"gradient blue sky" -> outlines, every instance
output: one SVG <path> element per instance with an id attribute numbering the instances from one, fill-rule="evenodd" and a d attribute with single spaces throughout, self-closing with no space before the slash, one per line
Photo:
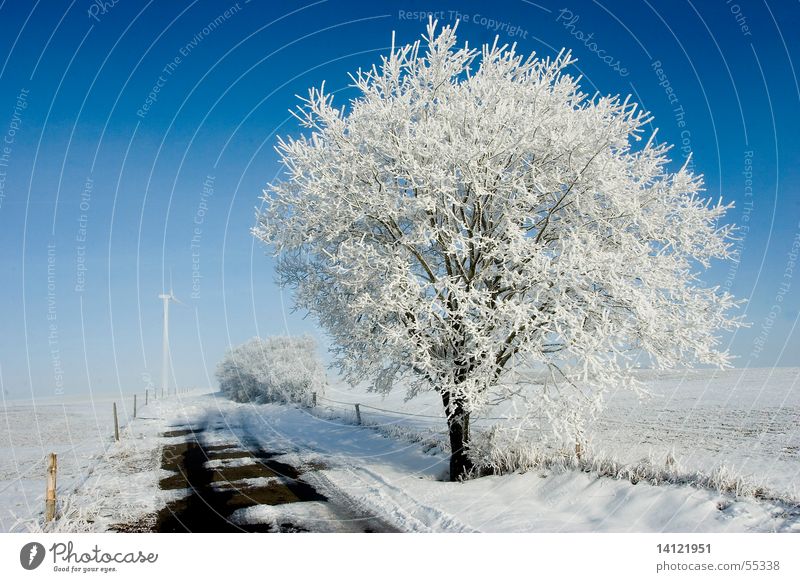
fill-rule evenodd
<path id="1" fill-rule="evenodd" d="M 682 146 L 693 152 L 695 170 L 706 175 L 708 195 L 737 202 L 729 219 L 748 226 L 740 246 L 742 262 L 716 266 L 706 278 L 749 300 L 746 313 L 753 326 L 725 339 L 744 367 L 800 366 L 800 343 L 796 329 L 800 280 L 789 262 L 800 231 L 799 175 L 800 93 L 792 60 L 798 57 L 800 8 L 796 2 L 583 1 L 413 2 L 221 2 L 199 1 L 35 2 L 6 0 L 0 3 L 0 301 L 0 375 L 7 398 L 100 392 L 141 392 L 148 372 L 157 385 L 160 372 L 161 304 L 157 297 L 173 272 L 174 292 L 187 305 L 172 308 L 171 329 L 175 381 L 181 385 L 208 385 L 225 348 L 257 334 L 313 332 L 324 342 L 313 322 L 290 312 L 291 300 L 275 286 L 272 262 L 249 233 L 262 187 L 277 173 L 275 135 L 299 132 L 288 111 L 308 88 L 324 81 L 341 102 L 350 96 L 347 72 L 373 64 L 386 51 L 395 30 L 399 44 L 417 39 L 425 25 L 409 16 L 417 10 L 435 10 L 448 22 L 461 15 L 460 37 L 474 45 L 499 37 L 545 56 L 572 47 L 587 89 L 632 95 L 655 115 L 660 139 L 676 144 L 675 165 L 683 162 Z M 154 86 L 160 90 L 147 111 L 142 111 Z M 213 195 L 202 194 L 209 176 L 213 177 Z M 76 289 L 82 263 L 85 289 Z M 193 298 L 193 273 L 202 277 Z M 752 193 L 746 189 L 749 169 L 752 173 Z"/>

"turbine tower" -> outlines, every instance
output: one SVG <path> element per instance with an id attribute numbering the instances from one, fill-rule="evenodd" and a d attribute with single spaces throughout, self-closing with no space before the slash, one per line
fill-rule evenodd
<path id="1" fill-rule="evenodd" d="M 173 301 L 180 304 L 181 302 L 173 295 L 172 284 L 170 284 L 170 289 L 169 294 L 159 294 L 158 296 L 163 302 L 163 322 L 162 345 L 162 377 L 161 381 L 162 393 L 162 397 L 168 394 L 169 362 L 170 362 L 169 353 L 169 302 Z"/>

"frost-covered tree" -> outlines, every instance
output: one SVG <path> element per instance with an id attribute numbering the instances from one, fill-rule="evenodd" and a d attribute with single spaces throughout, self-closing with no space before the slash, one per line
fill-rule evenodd
<path id="1" fill-rule="evenodd" d="M 635 385 L 628 370 L 634 357 L 645 355 L 656 368 L 699 362 L 725 366 L 731 357 L 719 345 L 718 331 L 741 325 L 729 312 L 737 305 L 730 294 L 705 286 L 698 275 L 715 258 L 729 258 L 733 227 L 718 224 L 728 206 L 701 198 L 702 180 L 686 168 L 669 171 L 668 147 L 650 138 L 639 144 L 651 117 L 625 98 L 585 94 L 568 68 L 575 61 L 564 50 L 553 59 L 519 55 L 513 46 L 456 47 L 455 26 L 439 30 L 431 22 L 422 41 L 392 50 L 380 65 L 351 76 L 359 94 L 347 107 L 335 108 L 324 88 L 312 89 L 296 114 L 309 134 L 278 142 L 286 178 L 267 187 L 254 235 L 274 247 L 282 282 L 294 288 L 296 304 L 316 316 L 333 339 L 338 364 L 351 381 L 372 377 L 378 390 L 388 390 L 399 377 L 406 377 L 411 396 L 425 388 L 441 394 L 451 445 L 450 478 L 457 479 L 469 469 L 470 417 L 499 389 L 508 370 L 522 362 L 549 370 L 552 380 L 542 398 L 557 402 L 568 415 L 583 398 L 610 386 Z"/>
<path id="2" fill-rule="evenodd" d="M 325 381 L 325 370 L 316 355 L 316 344 L 310 336 L 296 337 L 272 337 L 265 339 L 256 337 L 228 350 L 217 366 L 216 376 L 222 393 L 237 402 L 291 402 L 308 406 L 313 403 L 314 395 L 323 392 Z"/>

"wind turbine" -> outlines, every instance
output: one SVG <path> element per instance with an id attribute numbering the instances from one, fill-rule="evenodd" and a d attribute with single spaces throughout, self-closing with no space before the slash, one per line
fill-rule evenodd
<path id="1" fill-rule="evenodd" d="M 170 272 L 170 289 L 169 294 L 159 294 L 158 296 L 163 302 L 163 322 L 162 345 L 162 379 L 161 383 L 162 391 L 162 397 L 168 393 L 169 363 L 169 305 L 170 301 L 182 304 L 174 295 L 172 288 L 172 278 Z"/>

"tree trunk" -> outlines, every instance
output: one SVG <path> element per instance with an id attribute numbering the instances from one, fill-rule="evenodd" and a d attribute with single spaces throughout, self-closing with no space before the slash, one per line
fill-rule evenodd
<path id="1" fill-rule="evenodd" d="M 451 403 L 450 394 L 442 394 L 448 426 L 451 449 L 449 481 L 457 481 L 463 478 L 474 466 L 467 454 L 467 449 L 470 439 L 469 412 L 464 409 L 463 403 L 457 400 Z"/>

